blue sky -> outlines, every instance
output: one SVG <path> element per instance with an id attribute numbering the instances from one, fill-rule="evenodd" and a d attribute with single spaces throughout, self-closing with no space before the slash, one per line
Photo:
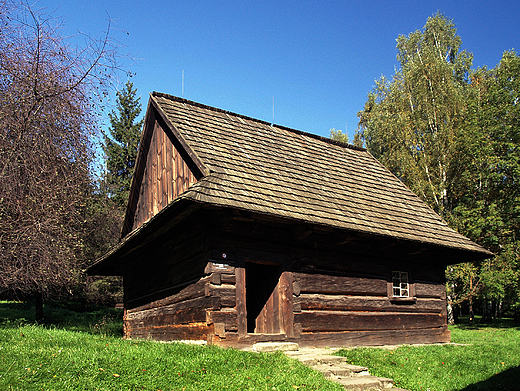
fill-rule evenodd
<path id="1" fill-rule="evenodd" d="M 496 66 L 505 50 L 520 49 L 520 1 L 503 0 L 499 1 L 304 1 L 202 1 L 68 0 L 38 0 L 32 7 L 64 19 L 66 36 L 78 31 L 95 37 L 106 31 L 108 16 L 112 21 L 112 37 L 121 43 L 121 53 L 129 55 L 134 61 L 125 60 L 127 70 L 136 74 L 131 79 L 138 91 L 145 111 L 150 91 L 159 91 L 262 120 L 272 122 L 274 101 L 274 123 L 328 137 L 330 128 L 348 130 L 351 141 L 357 125 L 357 112 L 362 109 L 368 93 L 381 75 L 392 76 L 397 65 L 396 37 L 423 28 L 428 17 L 439 11 L 455 21 L 464 48 L 474 54 L 474 67 Z M 119 88 L 127 81 L 122 73 Z"/>

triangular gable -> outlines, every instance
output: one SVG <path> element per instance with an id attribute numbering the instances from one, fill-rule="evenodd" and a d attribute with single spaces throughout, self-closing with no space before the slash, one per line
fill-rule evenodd
<path id="1" fill-rule="evenodd" d="M 151 96 L 146 116 L 145 123 L 138 156 L 123 228 L 120 237 L 124 237 L 130 232 L 139 227 L 158 213 L 181 194 L 187 190 L 203 176 L 203 172 L 207 171 L 194 152 L 190 150 L 181 135 L 177 134 L 174 126 L 170 123 L 160 108 L 156 105 L 155 100 Z"/>

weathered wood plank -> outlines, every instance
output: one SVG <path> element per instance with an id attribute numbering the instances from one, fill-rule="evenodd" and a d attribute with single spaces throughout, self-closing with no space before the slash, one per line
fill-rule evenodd
<path id="1" fill-rule="evenodd" d="M 185 325 L 169 325 L 157 327 L 135 328 L 128 328 L 125 337 L 127 338 L 152 339 L 161 341 L 182 340 L 207 340 L 209 335 L 213 334 L 214 330 L 214 325 L 208 325 L 204 322 Z"/>
<path id="2" fill-rule="evenodd" d="M 146 304 L 133 308 L 128 308 L 126 313 L 130 314 L 131 313 L 168 305 L 196 298 L 205 296 L 205 287 L 209 280 L 209 277 L 203 277 L 196 282 L 188 285 L 175 294 L 170 296 L 163 299 L 153 301 Z"/>
<path id="3" fill-rule="evenodd" d="M 235 285 L 215 285 L 208 283 L 205 288 L 205 296 L 212 297 L 216 297 L 220 299 L 220 303 L 222 307 L 236 307 L 236 289 Z"/>
<path id="4" fill-rule="evenodd" d="M 239 336 L 238 333 L 226 332 L 225 338 L 221 338 L 217 335 L 213 334 L 208 337 L 208 344 L 219 345 L 217 346 L 239 348 L 251 347 L 255 343 L 259 342 L 290 341 L 285 334 L 247 334 L 243 336 Z"/>
<path id="5" fill-rule="evenodd" d="M 303 293 L 341 294 L 346 295 L 350 294 L 380 296 L 387 296 L 387 281 L 382 279 L 375 279 L 355 277 L 339 276 L 335 276 L 320 274 L 295 273 L 295 279 L 300 283 L 300 291 Z"/>
<path id="6" fill-rule="evenodd" d="M 420 313 L 414 314 L 405 313 L 357 312 L 323 311 L 301 311 L 303 312 L 294 314 L 294 322 L 301 323 L 303 332 L 327 331 L 368 330 L 398 330 L 440 327 L 446 325 L 446 318 L 440 314 L 424 314 Z"/>
<path id="7" fill-rule="evenodd" d="M 450 332 L 446 326 L 443 327 L 405 330 L 358 331 L 334 332 L 308 333 L 303 333 L 300 338 L 296 340 L 300 347 L 343 347 L 366 346 L 377 346 L 422 343 L 426 344 L 437 343 L 450 343 Z"/>
<path id="8" fill-rule="evenodd" d="M 157 317 L 174 314 L 183 311 L 195 309 L 209 309 L 218 310 L 220 307 L 219 298 L 213 297 L 200 297 L 193 299 L 184 301 L 138 311 L 133 310 L 127 311 L 126 319 L 139 322 L 143 319 Z"/>
<path id="9" fill-rule="evenodd" d="M 444 300 L 446 299 L 446 289 L 444 284 L 424 283 L 415 283 L 415 294 L 417 297 L 428 298 L 436 298 Z"/>
<path id="10" fill-rule="evenodd" d="M 206 323 L 208 324 L 221 323 L 225 325 L 226 331 L 238 331 L 238 317 L 237 311 L 233 310 L 229 311 L 216 311 L 206 310 Z"/>
<path id="11" fill-rule="evenodd" d="M 293 294 L 293 273 L 288 271 L 284 271 L 281 275 L 279 282 L 280 298 L 281 331 L 287 334 L 288 337 L 293 337 L 294 335 L 293 325 L 294 321 Z"/>
<path id="12" fill-rule="evenodd" d="M 293 292 L 294 296 L 299 296 L 301 292 L 301 287 L 299 279 L 298 281 L 293 281 Z"/>
<path id="13" fill-rule="evenodd" d="M 299 298 L 299 302 L 302 310 L 319 310 L 342 311 L 368 311 L 405 312 L 442 313 L 447 303 L 443 300 L 437 299 L 418 299 L 415 303 L 411 302 L 395 303 L 391 302 L 388 298 L 373 296 L 328 295 L 322 294 L 302 294 Z"/>
<path id="14" fill-rule="evenodd" d="M 246 300 L 246 271 L 244 267 L 238 267 L 235 269 L 236 281 L 236 301 L 237 323 L 238 335 L 242 336 L 247 335 L 247 323 Z"/>
<path id="15" fill-rule="evenodd" d="M 236 285 L 236 278 L 235 274 L 221 274 L 221 283 L 223 284 L 227 284 Z"/>
<path id="16" fill-rule="evenodd" d="M 206 308 L 190 308 L 179 310 L 175 310 L 167 307 L 163 307 L 143 312 L 137 312 L 132 314 L 127 317 L 127 327 L 133 328 L 152 327 L 183 324 L 198 323 L 206 321 Z"/>
<path id="17" fill-rule="evenodd" d="M 276 335 L 250 334 L 241 337 L 236 333 L 228 332 L 225 339 L 209 335 L 208 343 L 224 347 L 244 348 L 258 342 L 279 341 L 294 342 L 298 343 L 300 347 L 343 347 L 366 346 L 376 346 L 419 343 L 446 343 L 450 342 L 450 332 L 445 325 L 443 327 L 407 330 L 356 331 L 306 333 L 290 338 L 283 334 Z"/>

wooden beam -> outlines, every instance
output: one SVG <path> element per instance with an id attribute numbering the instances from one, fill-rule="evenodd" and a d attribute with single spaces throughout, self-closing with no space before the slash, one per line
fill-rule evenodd
<path id="1" fill-rule="evenodd" d="M 236 281 L 236 306 L 238 325 L 238 335 L 243 336 L 247 335 L 247 320 L 246 297 L 246 272 L 245 267 L 235 267 Z"/>

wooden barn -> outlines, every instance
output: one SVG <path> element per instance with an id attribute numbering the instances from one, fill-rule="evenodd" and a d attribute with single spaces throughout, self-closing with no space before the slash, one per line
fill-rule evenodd
<path id="1" fill-rule="evenodd" d="M 141 143 L 120 244 L 89 268 L 89 274 L 124 276 L 125 337 L 162 340 L 193 339 L 223 346 L 243 347 L 256 342 L 279 341 L 297 342 L 301 346 L 342 346 L 448 342 L 450 338 L 446 317 L 445 268 L 450 264 L 487 258 L 491 253 L 448 227 L 446 223 L 365 150 L 311 134 L 275 125 L 160 93 L 153 93 L 149 101 Z"/>

